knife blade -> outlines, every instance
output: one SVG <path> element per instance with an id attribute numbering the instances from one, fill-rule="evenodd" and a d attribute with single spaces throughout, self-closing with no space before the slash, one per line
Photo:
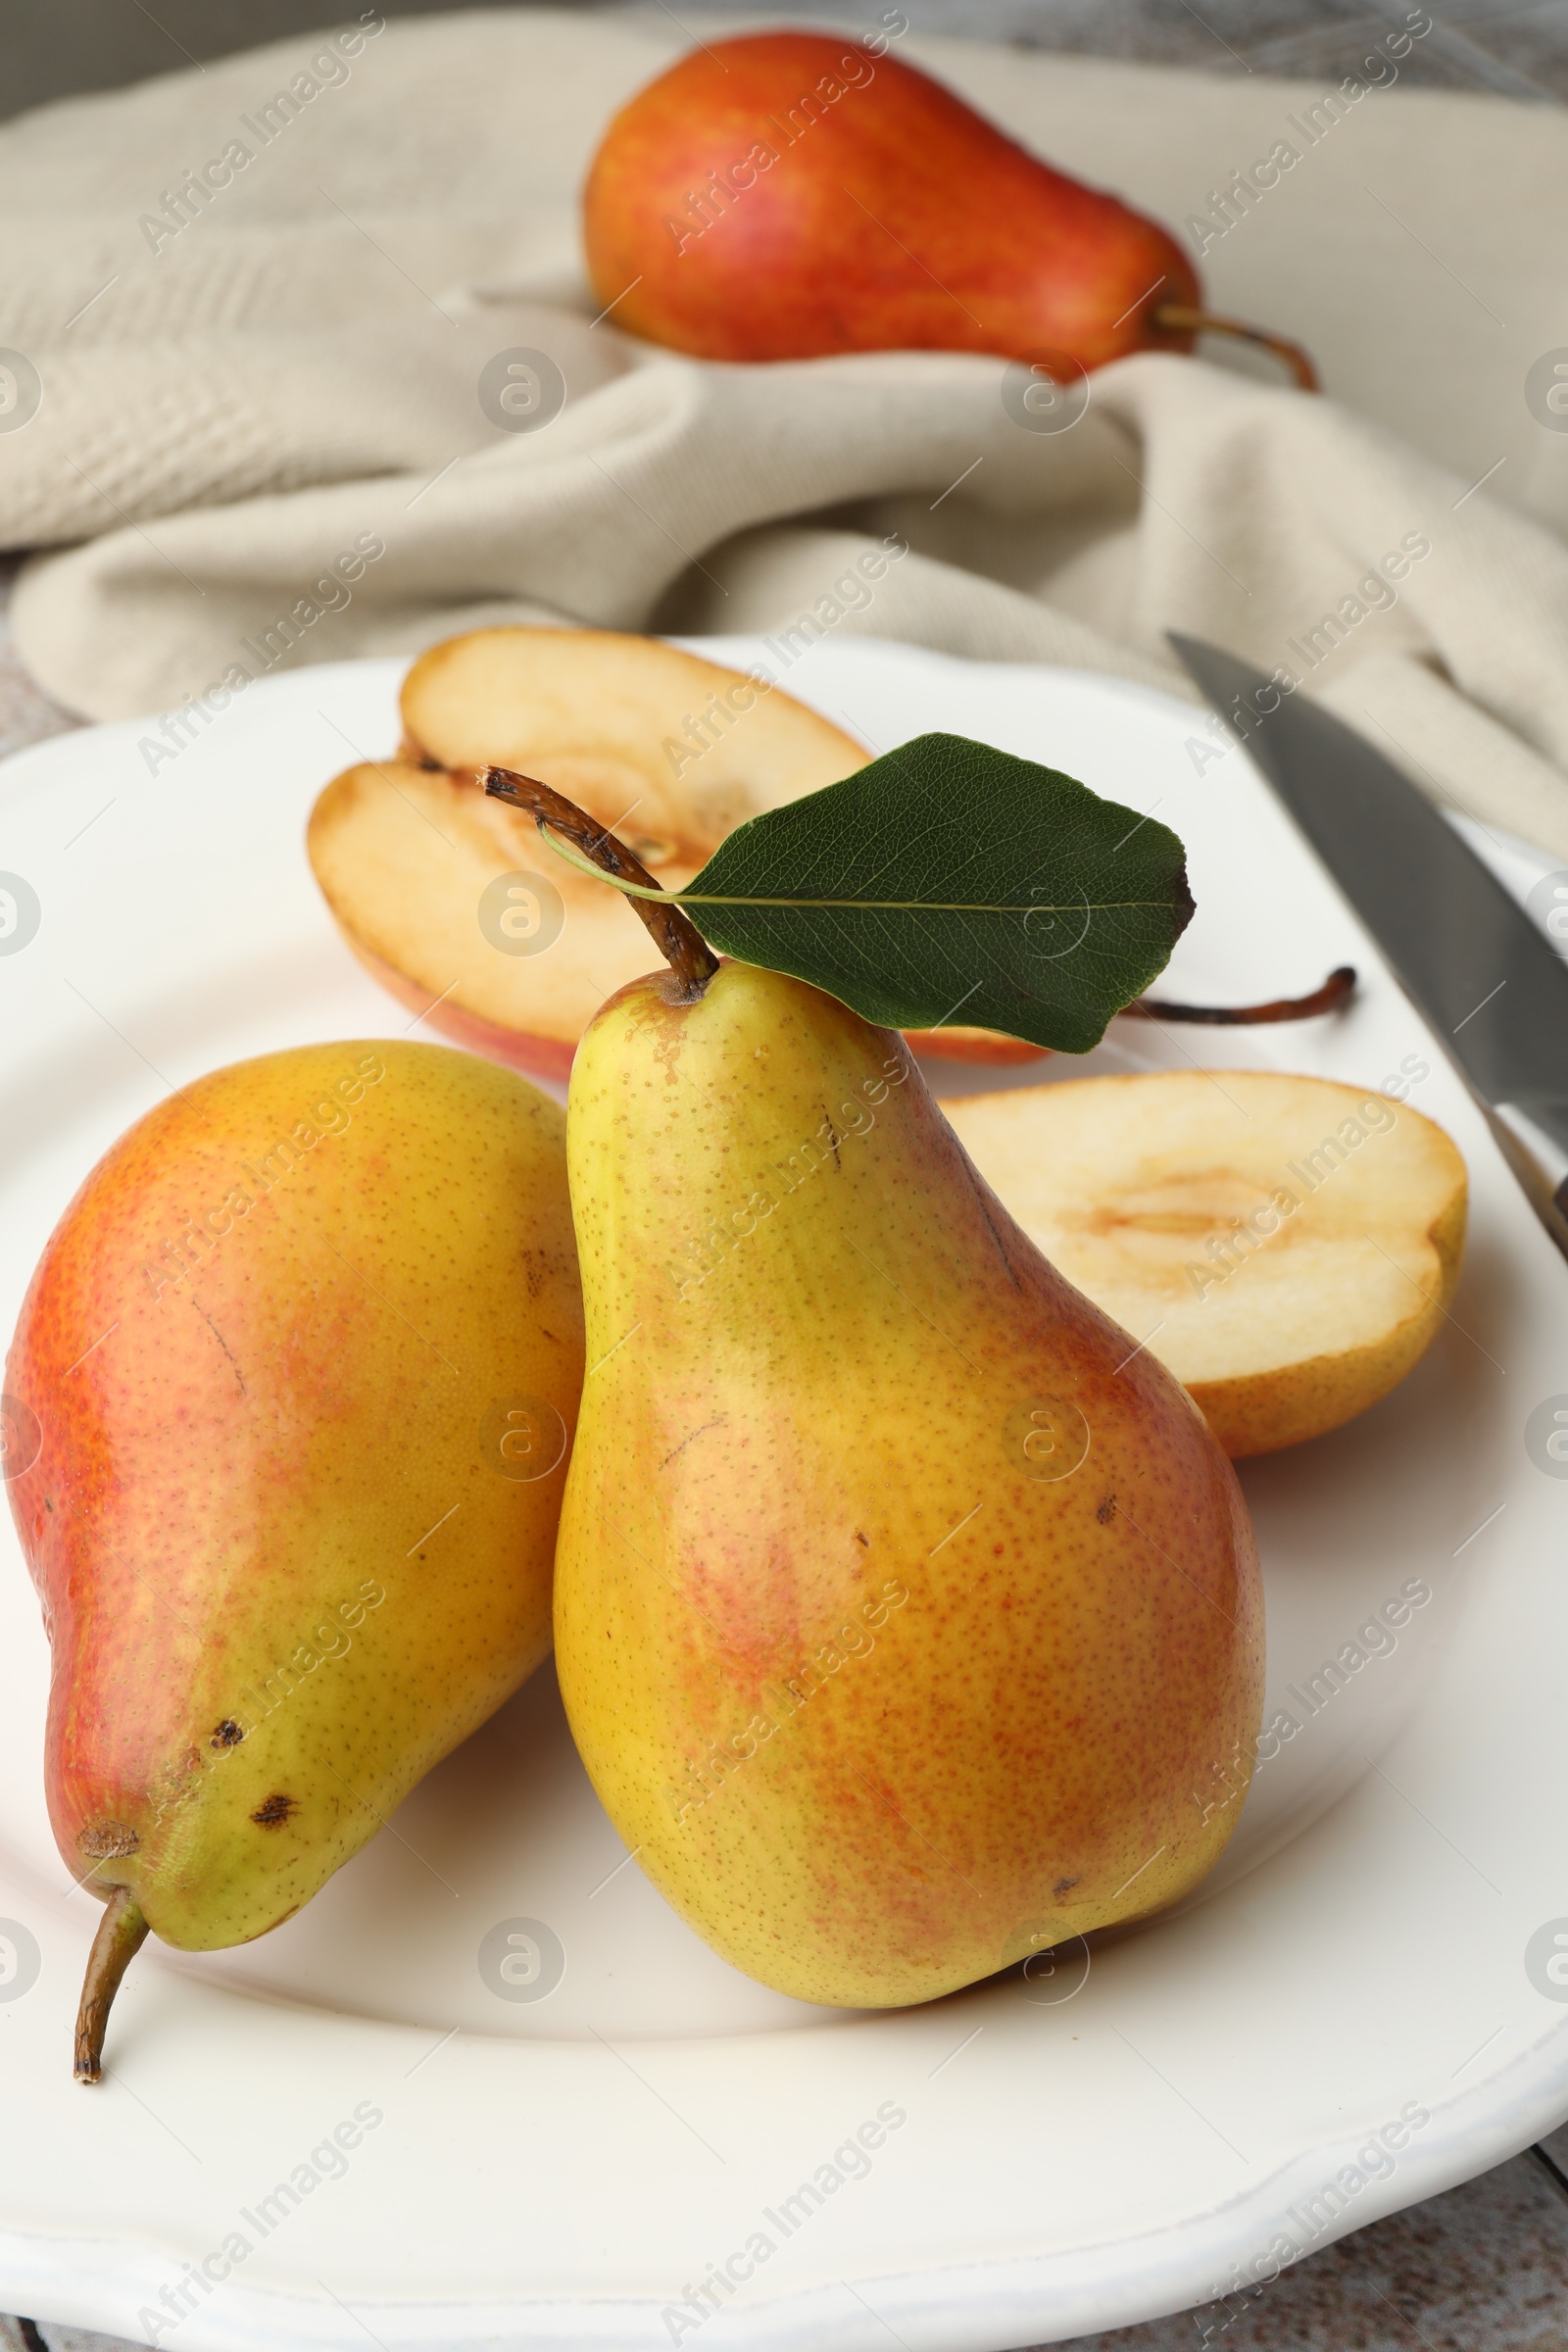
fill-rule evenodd
<path id="1" fill-rule="evenodd" d="M 1168 640 L 1192 678 L 1250 756 L 1373 938 L 1485 1114 L 1501 1150 L 1550 1237 L 1568 1258 L 1568 969 L 1542 932 L 1429 800 L 1367 739 L 1299 692 L 1287 695 L 1266 675 L 1223 650 L 1171 631 Z"/>

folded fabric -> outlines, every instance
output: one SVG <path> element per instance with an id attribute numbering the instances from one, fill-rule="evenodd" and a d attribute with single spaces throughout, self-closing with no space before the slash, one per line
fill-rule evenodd
<path id="1" fill-rule="evenodd" d="M 1220 244 L 1203 259 L 1219 300 L 1302 336 L 1369 416 L 1201 362 L 1145 355 L 1098 373 L 1087 411 L 1064 429 L 1041 430 L 1001 359 L 891 354 L 756 368 L 700 365 L 620 338 L 578 277 L 575 184 L 610 111 L 682 45 L 669 25 L 546 10 L 356 25 L 118 94 L 46 110 L 0 133 L 0 200 L 28 215 L 27 270 L 0 312 L 12 401 L 0 428 L 0 545 L 65 547 L 32 561 L 18 586 L 14 621 L 24 660 L 66 706 L 96 717 L 223 700 L 289 664 L 414 650 L 451 631 L 504 618 L 684 631 L 870 632 L 982 658 L 1066 662 L 1186 691 L 1163 638 L 1175 626 L 1285 672 L 1373 736 L 1431 793 L 1568 855 L 1568 546 L 1465 471 L 1501 411 L 1476 364 L 1462 430 L 1447 378 L 1393 433 L 1385 353 L 1357 386 L 1375 286 L 1349 320 L 1314 318 L 1287 275 L 1238 296 Z M 1182 223 L 1174 174 L 1221 180 L 1233 140 L 1258 141 L 1300 92 L 1190 78 L 1211 146 L 1200 172 L 1172 129 L 1139 186 L 1130 150 L 1179 77 L 926 42 L 921 55 L 1062 162 L 1075 163 L 1062 84 L 1097 106 L 1130 194 Z M 1234 225 L 1244 259 L 1295 236 L 1301 286 L 1319 289 L 1309 200 L 1338 221 L 1346 172 L 1435 162 L 1459 114 L 1498 165 L 1487 216 L 1516 187 L 1519 217 L 1495 235 L 1509 257 L 1568 141 L 1544 112 L 1367 86 L 1275 208 Z M 1549 442 L 1514 385 L 1515 481 L 1534 464 L 1550 514 Z M 1488 278 L 1536 338 L 1534 262 Z M 1389 279 L 1390 323 L 1420 348 L 1422 304 Z M 1205 772 L 1224 745 L 1195 710 L 1191 758 Z M 854 562 L 873 542 L 897 555 L 873 585 Z"/>

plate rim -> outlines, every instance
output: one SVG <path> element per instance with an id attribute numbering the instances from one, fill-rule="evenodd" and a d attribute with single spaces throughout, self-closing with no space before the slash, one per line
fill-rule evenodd
<path id="1" fill-rule="evenodd" d="M 1194 2282 L 1216 2272 L 1244 2221 L 1252 2236 L 1267 2235 L 1266 2222 L 1352 2157 L 1358 2135 L 1318 2140 L 1244 2190 L 1172 2221 L 1088 2245 L 1009 2256 L 944 2257 L 885 2275 L 869 2269 L 861 2279 L 882 2307 L 918 2330 L 941 2314 L 942 2340 L 960 2352 L 993 2352 L 1027 2304 L 1031 2341 L 1054 2341 L 1188 2308 Z M 1492 2074 L 1432 2112 L 1431 2124 L 1386 2182 L 1373 2181 L 1345 2218 L 1326 2229 L 1309 2251 L 1503 2161 L 1568 2114 L 1567 2014 Z M 460 2294 L 436 2301 L 396 2295 L 383 2303 L 358 2298 L 399 2352 L 439 2339 L 455 2347 L 555 2341 L 606 2348 L 625 2342 L 628 2317 L 657 2322 L 658 2300 L 608 2292 L 598 2296 L 520 2295 L 501 2303 Z M 0 2250 L 9 2295 L 41 2318 L 115 2330 L 126 2308 L 102 2278 L 143 2274 L 176 2238 L 91 2230 L 73 2237 L 0 2222 Z M 182 2341 L 218 2352 L 271 2352 L 281 2312 L 290 2312 L 289 2340 L 334 2352 L 358 2338 L 329 2321 L 330 2306 L 316 2296 L 235 2280 L 222 2299 L 223 2325 L 204 2305 L 179 2331 Z M 1113 674 L 1051 663 L 981 662 L 858 633 L 829 643 L 832 660 L 886 657 L 968 678 L 1069 680 L 1165 716 L 1202 711 L 1201 703 Z M 863 2324 L 845 2308 L 837 2286 L 793 2286 L 729 2311 L 712 2339 L 761 2352 L 796 2343 L 806 2330 L 826 2347 L 864 2341 Z M 127 741 L 147 718 L 122 718 L 68 731 L 0 760 L 0 793 L 74 767 L 107 740 Z M 308 693 L 329 699 L 335 680 L 396 677 L 408 666 L 404 656 L 385 656 L 307 666 L 265 681 L 243 707 L 262 715 Z M 680 636 L 668 641 L 710 659 L 738 662 L 765 642 L 759 636 Z M 1114 2264 L 1115 2310 L 1107 2317 L 1106 2257 Z M 1352 1787 L 1318 1818 L 1326 1820 L 1354 1798 Z M 375 2022 L 377 2031 L 402 2036 L 418 2029 Z M 14 1874 L 0 1862 L 0 1891 L 10 1887 Z"/>

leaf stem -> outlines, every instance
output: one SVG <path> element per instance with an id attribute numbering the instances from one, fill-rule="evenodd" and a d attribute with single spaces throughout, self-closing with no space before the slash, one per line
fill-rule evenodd
<path id="1" fill-rule="evenodd" d="M 586 854 L 594 869 L 612 881 L 636 885 L 636 895 L 626 894 L 680 983 L 687 1002 L 699 999 L 719 968 L 719 962 L 695 926 L 654 877 L 618 839 L 566 798 L 539 780 L 493 765 L 481 777 L 484 792 L 533 814 L 543 836 L 554 830 Z"/>

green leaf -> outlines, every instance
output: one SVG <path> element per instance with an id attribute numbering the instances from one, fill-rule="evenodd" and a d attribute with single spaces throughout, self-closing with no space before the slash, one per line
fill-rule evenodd
<path id="1" fill-rule="evenodd" d="M 1097 795 L 1067 775 L 961 737 L 931 733 L 885 755 L 845 780 L 738 826 L 677 899 L 717 952 L 816 984 L 876 1023 L 917 1029 L 975 1023 L 1071 1054 L 1090 1051 L 1111 1017 L 1156 978 L 1193 910 L 1182 844 L 1166 826 Z"/>

